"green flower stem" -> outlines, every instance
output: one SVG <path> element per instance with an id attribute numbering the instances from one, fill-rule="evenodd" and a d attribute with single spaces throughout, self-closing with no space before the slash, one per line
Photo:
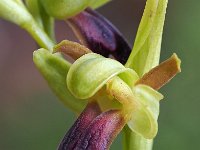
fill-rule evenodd
<path id="1" fill-rule="evenodd" d="M 164 23 L 166 10 L 167 6 L 168 0 L 147 0 L 146 5 L 144 12 L 138 31 L 133 49 L 131 54 L 125 66 L 134 69 L 139 75 L 140 76 L 144 75 L 144 74 L 154 67 L 158 65 L 160 57 L 160 53 L 162 37 Z M 124 130 L 123 139 L 123 146 L 124 150 L 152 150 L 153 140 L 149 140 L 144 138 L 133 132 L 127 126 Z"/>
<path id="2" fill-rule="evenodd" d="M 54 43 L 48 36 L 44 31 L 38 24 L 34 19 L 30 13 L 28 11 L 22 2 L 18 0 L 1 0 L 0 3 L 0 17 L 4 18 L 4 19 L 9 21 L 18 25 L 22 28 L 29 32 L 31 35 L 40 46 L 47 49 L 51 50 L 54 45 Z"/>
<path id="3" fill-rule="evenodd" d="M 42 14 L 43 19 L 43 23 L 44 29 L 48 36 L 54 41 L 56 41 L 54 29 L 55 25 L 54 20 L 54 18 L 49 16 L 48 15 L 44 10 Z"/>
<path id="4" fill-rule="evenodd" d="M 40 46 L 51 51 L 52 51 L 52 49 L 55 44 L 47 35 L 38 25 L 33 19 L 32 23 L 27 23 L 25 27 L 24 25 L 24 29 L 26 29 L 31 35 Z"/>
<path id="5" fill-rule="evenodd" d="M 51 39 L 55 41 L 54 25 L 54 21 L 53 17 L 49 16 L 44 9 L 40 1 L 38 0 L 26 0 L 26 5 L 29 11 L 32 15 L 36 21 L 40 26 L 47 34 Z"/>
<path id="6" fill-rule="evenodd" d="M 145 139 L 141 136 L 132 132 L 128 126 L 126 125 L 123 130 L 124 131 L 123 134 L 123 149 L 126 150 L 151 150 L 153 145 L 153 144 L 152 140 Z"/>
<path id="7" fill-rule="evenodd" d="M 31 13 L 35 20 L 40 26 L 41 27 L 43 28 L 43 21 L 41 15 L 41 14 L 40 10 L 41 12 L 40 7 L 41 7 L 38 0 L 25 0 L 25 3 L 30 13 Z"/>

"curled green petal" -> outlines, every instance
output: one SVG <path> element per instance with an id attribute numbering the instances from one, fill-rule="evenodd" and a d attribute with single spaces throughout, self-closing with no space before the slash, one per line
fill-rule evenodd
<path id="1" fill-rule="evenodd" d="M 137 85 L 132 89 L 135 96 L 137 100 L 141 103 L 141 107 L 136 109 L 138 110 L 134 112 L 133 111 L 133 116 L 131 120 L 128 123 L 129 127 L 134 131 L 140 134 L 146 138 L 151 139 L 155 137 L 157 133 L 158 127 L 157 118 L 158 120 L 159 110 L 159 100 L 163 99 L 163 97 L 160 93 L 148 86 L 144 85 Z"/>
<path id="2" fill-rule="evenodd" d="M 86 101 L 82 101 L 74 97 L 70 92 L 67 87 L 66 82 L 66 77 L 69 69 L 71 65 L 65 60 L 59 56 L 55 54 L 52 54 L 48 51 L 44 49 L 40 49 L 36 51 L 35 51 L 33 55 L 33 59 L 36 66 L 48 83 L 51 88 L 62 102 L 69 108 L 78 113 L 80 113 L 86 105 Z"/>
<path id="3" fill-rule="evenodd" d="M 125 78 L 125 76 L 128 76 L 127 80 L 127 84 L 132 85 L 135 83 L 138 78 L 137 74 L 132 70 L 128 68 L 126 68 L 120 63 L 119 62 L 109 58 L 105 58 L 102 56 L 94 53 L 90 53 L 83 56 L 76 61 L 71 67 L 67 76 L 67 84 L 69 89 L 74 96 L 81 99 L 86 99 L 93 96 L 96 92 L 102 88 L 108 80 L 115 76 L 122 73 L 123 78 Z"/>

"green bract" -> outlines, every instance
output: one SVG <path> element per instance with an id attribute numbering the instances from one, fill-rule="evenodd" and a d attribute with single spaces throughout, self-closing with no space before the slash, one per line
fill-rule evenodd
<path id="1" fill-rule="evenodd" d="M 159 112 L 159 100 L 163 98 L 161 94 L 150 87 L 145 85 L 134 85 L 139 78 L 137 74 L 132 69 L 126 68 L 121 64 L 117 61 L 110 59 L 94 53 L 90 53 L 85 55 L 80 58 L 71 66 L 67 75 L 67 85 L 71 93 L 76 97 L 80 99 L 88 99 L 95 95 L 103 86 L 106 86 L 106 90 L 109 95 L 120 102 L 123 106 L 124 115 L 128 117 L 129 122 L 128 123 L 129 127 L 135 132 L 140 134 L 146 138 L 152 139 L 156 135 L 157 131 L 157 120 Z"/>

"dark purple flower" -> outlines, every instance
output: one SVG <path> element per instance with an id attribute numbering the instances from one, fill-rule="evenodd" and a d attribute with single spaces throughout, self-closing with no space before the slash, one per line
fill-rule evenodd
<path id="1" fill-rule="evenodd" d="M 68 20 L 67 21 L 74 32 L 79 39 L 81 43 L 82 44 L 86 46 L 94 52 L 102 55 L 106 57 L 109 57 L 109 55 L 113 55 L 118 61 L 124 64 L 127 60 L 129 55 L 130 55 L 131 49 L 127 41 L 126 40 L 117 28 L 109 21 L 104 17 L 95 11 L 89 8 L 86 9 L 86 10 Z"/>

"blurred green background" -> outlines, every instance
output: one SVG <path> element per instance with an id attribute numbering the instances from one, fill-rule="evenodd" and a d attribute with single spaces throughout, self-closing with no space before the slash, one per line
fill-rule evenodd
<path id="1" fill-rule="evenodd" d="M 65 133 L 72 124 L 74 120 L 74 115 L 61 104 L 49 89 L 47 85 L 34 66 L 32 59 L 32 54 L 33 50 L 37 49 L 36 45 L 26 32 L 14 25 L 3 20 L 0 20 L 0 112 L 0 150 L 55 150 L 61 139 Z M 182 73 L 175 78 L 166 86 L 161 91 L 166 98 L 161 102 L 161 111 L 159 119 L 159 133 L 155 140 L 154 150 L 196 150 L 200 149 L 200 144 L 198 134 L 200 134 L 200 103 L 199 94 L 200 86 L 199 82 L 200 72 L 200 63 L 199 59 L 200 53 L 200 0 L 169 0 L 163 38 L 161 60 L 168 58 L 173 52 L 177 53 L 182 60 Z M 114 1 L 98 10 L 100 12 L 112 21 L 122 32 L 132 44 L 134 39 L 141 16 L 144 8 L 145 0 L 114 0 Z M 56 26 L 57 37 L 59 41 L 65 38 L 75 40 L 73 34 L 64 22 L 57 21 Z M 112 147 L 113 150 L 121 150 L 119 138 Z"/>

